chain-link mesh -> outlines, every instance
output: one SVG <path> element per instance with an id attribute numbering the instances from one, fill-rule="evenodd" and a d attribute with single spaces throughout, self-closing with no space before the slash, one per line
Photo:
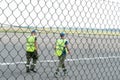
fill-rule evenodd
<path id="1" fill-rule="evenodd" d="M 58 80 L 114 80 L 120 80 L 120 62 L 119 64 L 120 58 L 120 46 L 119 37 L 120 33 L 119 29 L 120 21 L 120 3 L 108 1 L 109 0 L 0 0 L 0 57 L 0 80 Z M 63 31 L 66 33 L 66 38 L 69 42 L 68 46 L 69 46 L 71 54 L 66 56 L 68 57 L 65 62 L 66 68 L 68 72 L 66 76 L 62 76 L 62 71 L 58 78 L 55 78 L 54 73 L 56 69 L 58 64 L 58 60 L 56 56 L 54 56 L 54 47 L 56 39 L 60 38 L 59 33 Z M 40 55 L 36 66 L 37 73 L 26 73 L 26 69 L 25 65 L 26 61 L 26 48 L 25 50 L 26 38 L 30 35 L 30 31 L 35 29 L 37 31 L 38 53 Z"/>

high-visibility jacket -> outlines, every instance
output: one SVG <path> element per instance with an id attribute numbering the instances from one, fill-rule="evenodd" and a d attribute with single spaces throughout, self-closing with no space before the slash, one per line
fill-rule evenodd
<path id="1" fill-rule="evenodd" d="M 26 42 L 27 40 L 26 47 L 26 51 L 30 52 L 34 52 L 36 48 L 35 47 L 35 36 L 31 36 L 27 37 L 27 38 Z"/>
<path id="2" fill-rule="evenodd" d="M 64 39 L 58 39 L 56 42 L 56 46 L 55 55 L 57 56 L 61 56 L 64 50 L 66 50 L 66 54 L 67 53 L 67 49 L 65 47 L 65 42 L 68 40 Z"/>

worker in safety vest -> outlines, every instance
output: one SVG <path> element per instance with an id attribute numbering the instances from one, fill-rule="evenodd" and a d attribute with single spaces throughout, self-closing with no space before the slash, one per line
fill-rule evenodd
<path id="1" fill-rule="evenodd" d="M 58 66 L 54 75 L 55 75 L 56 78 L 58 74 L 60 68 L 62 68 L 62 69 L 65 75 L 67 71 L 67 69 L 65 67 L 64 61 L 65 61 L 67 53 L 71 54 L 70 53 L 70 50 L 68 48 L 68 42 L 65 38 L 65 33 L 63 32 L 61 32 L 60 35 L 61 38 L 56 40 L 55 47 L 55 55 L 58 56 L 59 62 Z"/>
<path id="2" fill-rule="evenodd" d="M 37 62 L 38 56 L 38 52 L 37 54 L 38 47 L 36 35 L 37 34 L 35 30 L 34 29 L 31 33 L 31 35 L 27 37 L 26 42 L 26 56 L 27 60 L 26 67 L 26 71 L 27 73 L 31 71 L 36 72 L 35 67 Z M 30 64 L 32 58 L 33 59 L 32 62 L 31 66 Z"/>

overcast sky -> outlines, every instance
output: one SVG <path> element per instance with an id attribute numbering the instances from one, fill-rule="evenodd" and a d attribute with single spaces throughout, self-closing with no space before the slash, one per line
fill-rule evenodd
<path id="1" fill-rule="evenodd" d="M 108 0 L 111 1 L 116 2 L 120 2 L 120 0 Z"/>
<path id="2" fill-rule="evenodd" d="M 20 26 L 29 26 L 48 27 L 68 27 L 91 28 L 98 28 L 103 29 L 103 28 L 107 29 L 112 28 L 118 29 L 120 24 L 120 0 L 0 0 L 0 23 L 4 24 Z"/>

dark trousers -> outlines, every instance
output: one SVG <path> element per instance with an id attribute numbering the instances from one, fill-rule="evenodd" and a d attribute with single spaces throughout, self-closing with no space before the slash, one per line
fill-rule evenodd
<path id="1" fill-rule="evenodd" d="M 59 71 L 59 68 L 65 69 L 65 62 L 64 64 L 66 57 L 66 55 L 60 55 L 62 56 L 58 56 L 59 61 L 57 70 L 55 71 Z"/>
<path id="2" fill-rule="evenodd" d="M 27 50 L 26 55 L 27 63 L 26 64 L 26 68 L 30 69 L 28 68 L 31 67 L 31 69 L 34 69 L 36 65 L 38 57 L 38 55 L 37 51 L 32 52 L 28 52 Z M 30 65 L 31 60 L 32 58 L 32 65 Z"/>

